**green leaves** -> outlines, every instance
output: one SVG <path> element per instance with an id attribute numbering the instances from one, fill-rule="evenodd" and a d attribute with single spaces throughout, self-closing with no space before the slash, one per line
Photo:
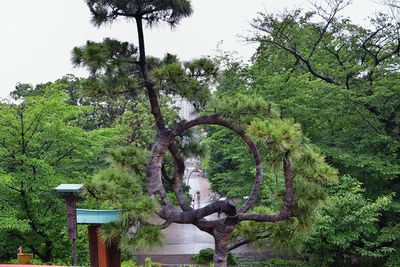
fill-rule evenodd
<path id="1" fill-rule="evenodd" d="M 324 158 L 319 152 L 317 148 L 309 144 L 309 140 L 303 136 L 299 124 L 295 124 L 292 120 L 288 119 L 284 120 L 276 119 L 270 119 L 266 120 L 254 120 L 248 128 L 248 133 L 257 140 L 260 140 L 266 147 L 270 154 L 267 158 L 267 164 L 274 167 L 275 170 L 279 171 L 281 167 L 281 161 L 284 155 L 288 153 L 294 165 L 294 173 L 295 177 L 300 177 L 309 181 L 317 181 L 324 182 L 336 179 L 337 171 L 326 163 Z"/>
<path id="2" fill-rule="evenodd" d="M 210 88 L 215 82 L 217 72 L 217 68 L 214 62 L 207 58 L 194 59 L 194 60 L 186 62 L 179 62 L 177 58 L 171 54 L 167 54 L 162 61 L 153 62 L 151 69 L 151 74 L 157 89 L 168 95 L 182 97 L 191 102 L 196 110 L 202 110 L 211 97 Z"/>
<path id="3" fill-rule="evenodd" d="M 232 119 L 242 123 L 248 124 L 256 118 L 264 119 L 265 118 L 274 118 L 279 117 L 279 109 L 273 104 L 266 101 L 261 97 L 256 95 L 250 95 L 243 93 L 239 93 L 229 96 L 219 96 L 215 97 L 208 107 L 209 111 L 207 112 L 214 112 L 220 115 L 220 116 Z"/>
<path id="4" fill-rule="evenodd" d="M 398 127 L 398 109 L 399 98 L 398 75 L 393 67 L 398 65 L 398 57 L 394 56 L 398 42 L 398 24 L 390 14 L 377 14 L 368 28 L 353 24 L 347 19 L 342 19 L 332 7 L 331 19 L 320 15 L 321 10 L 315 9 L 312 14 L 305 11 L 287 12 L 280 15 L 263 15 L 254 21 L 254 25 L 260 35 L 254 38 L 261 42 L 253 65 L 242 72 L 242 79 L 248 87 L 279 105 L 283 117 L 295 118 L 302 126 L 305 133 L 312 143 L 317 144 L 332 164 L 344 174 L 348 173 L 365 183 L 369 194 L 375 197 L 397 186 L 388 181 L 397 176 L 399 167 L 397 162 L 399 152 L 398 133 L 393 127 Z M 383 180 L 385 180 L 380 189 L 375 186 Z M 336 5 L 343 4 L 336 1 Z"/>
<path id="5" fill-rule="evenodd" d="M 337 179 L 338 171 L 334 168 L 327 164 L 325 159 L 322 155 L 317 148 L 311 145 L 304 145 L 301 149 L 299 153 L 294 156 L 294 160 L 297 164 L 295 166 L 295 174 L 309 181 L 313 180 L 318 181 L 322 183 L 329 181 L 334 181 Z"/>
<path id="6" fill-rule="evenodd" d="M 111 153 L 111 166 L 98 172 L 86 186 L 86 191 L 87 199 L 85 205 L 92 208 L 101 209 L 116 209 L 121 211 L 119 222 L 115 222 L 102 226 L 102 234 L 106 242 L 119 244 L 121 250 L 126 253 L 147 249 L 160 245 L 161 241 L 161 235 L 159 227 L 148 225 L 149 218 L 154 215 L 158 208 L 154 200 L 146 194 L 145 187 L 145 182 L 146 164 L 149 152 L 142 148 L 131 146 L 116 148 Z"/>
<path id="7" fill-rule="evenodd" d="M 283 154 L 287 152 L 290 153 L 296 152 L 300 147 L 303 142 L 303 137 L 300 128 L 300 124 L 294 124 L 292 120 L 273 120 L 265 120 L 264 121 L 258 120 L 252 122 L 248 129 L 249 133 L 256 138 L 262 140 L 265 146 L 269 146 L 275 151 L 279 153 Z"/>
<path id="8" fill-rule="evenodd" d="M 140 251 L 151 251 L 161 246 L 162 244 L 162 235 L 161 230 L 158 226 L 143 225 L 135 232 L 131 236 L 127 235 L 124 235 L 121 240 L 121 244 L 120 246 L 121 250 L 128 253 L 132 253 Z"/>
<path id="9" fill-rule="evenodd" d="M 326 204 L 320 207 L 319 212 L 315 214 L 315 229 L 312 235 L 305 239 L 309 245 L 307 250 L 316 252 L 322 249 L 325 256 L 320 261 L 332 261 L 338 251 L 346 255 L 357 255 L 375 257 L 382 257 L 391 253 L 393 249 L 388 247 L 382 247 L 383 243 L 390 240 L 389 236 L 381 236 L 378 222 L 382 212 L 388 209 L 392 203 L 391 196 L 380 197 L 374 201 L 366 199 L 363 195 L 363 190 L 359 182 L 348 176 L 340 177 L 339 183 L 332 183 L 329 187 L 331 196 Z M 311 257 L 318 257 L 321 253 L 316 253 Z"/>
<path id="10" fill-rule="evenodd" d="M 104 73 L 108 75 L 119 74 L 118 72 L 130 73 L 128 72 L 136 66 L 134 64 L 137 59 L 137 48 L 133 45 L 126 42 L 122 42 L 112 39 L 106 38 L 100 43 L 87 41 L 86 45 L 81 47 L 75 47 L 72 52 L 72 62 L 74 66 L 84 66 L 89 70 L 91 75 L 95 75 L 99 73 Z"/>
<path id="11" fill-rule="evenodd" d="M 96 156 L 102 154 L 109 143 L 110 139 L 104 141 L 104 133 L 89 133 L 75 125 L 82 113 L 80 107 L 67 105 L 69 99 L 63 91 L 66 85 L 61 83 L 57 83 L 43 88 L 38 95 L 25 95 L 13 103 L 0 103 L 0 110 L 0 200 L 0 236 L 15 239 L 34 250 L 36 255 L 44 261 L 49 261 L 51 256 L 64 258 L 65 254 L 61 248 L 65 245 L 66 237 L 64 233 L 65 225 L 64 204 L 60 196 L 53 189 L 61 183 L 83 183 L 94 170 L 105 163 Z M 52 249 L 61 250 L 55 254 Z"/>
<path id="12" fill-rule="evenodd" d="M 161 21 L 166 22 L 172 26 L 176 25 L 181 19 L 190 15 L 192 11 L 190 1 L 186 0 L 153 0 L 149 1 L 129 0 L 85 0 L 92 14 L 92 21 L 94 25 L 99 26 L 105 23 L 112 23 L 118 16 L 126 17 L 127 19 L 134 18 L 139 18 L 144 20 L 151 26 Z"/>

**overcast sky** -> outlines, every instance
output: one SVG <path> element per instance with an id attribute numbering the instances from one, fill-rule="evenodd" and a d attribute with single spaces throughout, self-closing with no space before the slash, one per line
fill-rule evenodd
<path id="1" fill-rule="evenodd" d="M 78 76 L 87 76 L 83 69 L 73 69 L 70 61 L 71 50 L 75 46 L 85 45 L 86 40 L 101 41 L 104 37 L 109 37 L 136 43 L 135 24 L 121 21 L 110 26 L 96 28 L 90 24 L 90 14 L 84 0 L 21 0 L 17 1 L 4 1 L 0 18 L 0 97 L 6 97 L 14 88 L 17 82 L 36 84 L 55 80 L 70 72 Z M 247 44 L 239 36 L 247 35 L 251 29 L 249 22 L 261 11 L 275 12 L 285 8 L 304 7 L 308 6 L 308 1 L 298 0 L 192 0 L 194 12 L 192 16 L 183 20 L 177 28 L 171 30 L 168 26 L 162 25 L 154 29 L 147 29 L 145 34 L 148 54 L 161 57 L 167 52 L 177 54 L 179 58 L 185 60 L 199 57 L 203 55 L 215 55 L 218 43 L 222 42 L 219 48 L 229 51 L 235 51 L 246 60 L 255 52 L 255 46 Z M 372 0 L 353 0 L 353 5 L 347 8 L 343 14 L 351 17 L 356 23 L 364 23 L 365 18 L 382 8 Z"/>

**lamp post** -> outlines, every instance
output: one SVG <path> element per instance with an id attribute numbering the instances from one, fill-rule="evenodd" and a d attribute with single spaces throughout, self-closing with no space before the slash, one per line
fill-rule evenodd
<path id="1" fill-rule="evenodd" d="M 199 170 L 196 168 L 194 168 L 190 173 L 188 176 L 187 181 L 187 185 L 189 185 L 189 180 L 193 172 L 197 172 Z"/>
<path id="2" fill-rule="evenodd" d="M 77 222 L 76 203 L 78 198 L 78 194 L 82 191 L 83 184 L 61 184 L 54 189 L 63 195 L 66 200 L 67 219 L 68 233 L 69 238 L 72 240 L 72 248 L 73 266 L 77 266 L 77 253 L 76 249 L 77 231 Z"/>

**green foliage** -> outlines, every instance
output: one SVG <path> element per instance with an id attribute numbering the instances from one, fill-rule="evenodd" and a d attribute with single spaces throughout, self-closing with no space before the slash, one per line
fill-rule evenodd
<path id="1" fill-rule="evenodd" d="M 210 248 L 206 248 L 199 251 L 199 253 L 193 256 L 192 259 L 196 264 L 205 264 L 212 263 L 214 254 L 214 250 Z M 231 253 L 228 253 L 227 264 L 230 265 L 236 265 L 237 263 L 236 257 Z"/>
<path id="2" fill-rule="evenodd" d="M 63 202 L 51 189 L 61 182 L 85 182 L 87 199 L 82 206 L 121 210 L 120 221 L 102 227 L 102 234 L 107 243 L 118 242 L 122 251 L 130 254 L 134 251 L 151 249 L 161 244 L 161 228 L 148 224 L 148 219 L 159 207 L 145 193 L 146 162 L 157 133 L 144 90 L 143 76 L 148 76 L 151 87 L 158 91 L 160 104 L 167 126 L 178 121 L 176 110 L 170 106 L 176 96 L 189 100 L 198 112 L 216 113 L 242 127 L 258 145 L 266 169 L 258 205 L 251 212 L 272 214 L 282 209 L 284 193 L 282 158 L 287 155 L 293 167 L 295 195 L 293 217 L 283 222 L 269 223 L 241 222 L 233 234 L 232 242 L 246 240 L 260 247 L 270 246 L 287 253 L 304 253 L 312 265 L 329 266 L 350 264 L 354 261 L 386 263 L 386 266 L 397 266 L 399 262 L 400 233 L 399 226 L 398 179 L 400 172 L 398 131 L 399 127 L 398 20 L 380 14 L 371 21 L 371 29 L 362 28 L 334 15 L 346 5 L 346 1 L 333 1 L 331 14 L 322 8 L 309 12 L 295 11 L 278 15 L 261 15 L 252 24 L 261 32 L 252 39 L 261 43 L 250 67 L 225 57 L 225 68 L 220 76 L 215 61 L 205 57 L 182 63 L 175 55 L 168 54 L 162 59 L 148 57 L 146 64 L 143 42 L 140 58 L 135 45 L 106 38 L 101 42 L 87 42 L 85 46 L 73 48 L 72 64 L 89 69 L 90 78 L 83 79 L 67 76 L 55 82 L 35 86 L 20 83 L 12 94 L 15 103 L 0 103 L 0 257 L 10 257 L 21 241 L 44 261 L 64 262 L 67 258 L 65 248 L 68 244 L 62 214 Z M 227 130 L 208 128 L 207 137 L 203 132 L 192 131 L 176 140 L 185 157 L 204 154 L 203 141 L 207 148 L 207 159 L 202 163 L 209 175 L 213 190 L 231 198 L 241 199 L 251 191 L 255 169 L 249 153 L 242 140 Z M 192 13 L 190 1 L 184 0 L 129 0 L 86 0 L 95 25 L 100 26 L 121 17 L 136 20 L 140 37 L 143 21 L 151 26 L 159 22 L 166 22 L 173 26 Z M 171 155 L 167 155 L 162 167 L 164 182 L 168 191 L 175 169 Z M 213 251 L 207 248 L 193 259 L 203 263 L 212 261 Z M 267 265 L 298 264 L 286 261 L 270 260 Z M 111 143 L 117 148 L 110 152 L 107 164 L 103 160 Z M 209 90 L 217 81 L 219 86 L 213 96 Z M 325 162 L 337 167 L 342 175 L 337 183 L 337 171 Z M 161 266 L 146 258 L 145 266 Z M 227 264 L 236 264 L 230 254 Z M 77 246 L 84 250 L 84 240 Z"/>
<path id="3" fill-rule="evenodd" d="M 268 117 L 275 118 L 279 117 L 279 111 L 274 104 L 266 102 L 263 98 L 256 95 L 251 95 L 239 93 L 238 94 L 227 96 L 223 96 L 214 98 L 212 102 L 208 107 L 211 111 L 221 115 L 223 117 L 225 117 L 239 121 L 247 122 L 256 118 L 263 118 Z"/>
<path id="4" fill-rule="evenodd" d="M 122 252 L 130 254 L 136 251 L 145 251 L 161 245 L 161 232 L 159 227 L 147 224 L 149 219 L 156 211 L 157 207 L 153 199 L 148 196 L 145 192 L 145 171 L 148 154 L 146 150 L 131 146 L 127 146 L 115 150 L 111 152 L 111 166 L 97 173 L 86 187 L 88 198 L 85 205 L 94 208 L 116 209 L 121 211 L 119 222 L 115 222 L 102 226 L 102 235 L 106 242 L 111 243 L 118 243 Z"/>
<path id="5" fill-rule="evenodd" d="M 214 84 L 218 69 L 213 61 L 207 58 L 201 58 L 186 62 L 181 63 L 175 55 L 167 54 L 164 59 L 152 65 L 150 72 L 155 83 L 156 88 L 166 94 L 185 98 L 192 103 L 196 110 L 203 109 L 209 99 L 210 99 L 211 95 L 209 88 Z"/>
<path id="6" fill-rule="evenodd" d="M 75 119 L 78 126 L 86 130 L 92 130 L 102 128 L 108 128 L 113 127 L 120 116 L 130 110 L 134 111 L 136 107 L 129 94 L 132 89 L 132 93 L 136 93 L 134 78 L 127 78 L 133 81 L 123 80 L 121 76 L 114 73 L 122 74 L 121 67 L 119 70 L 113 69 L 113 74 L 109 74 L 109 79 L 100 80 L 93 78 L 78 78 L 72 75 L 67 75 L 53 82 L 49 82 L 45 84 L 39 84 L 34 87 L 28 84 L 18 84 L 15 89 L 10 95 L 16 100 L 29 96 L 44 96 L 46 93 L 46 88 L 50 86 L 54 86 L 58 87 L 60 91 L 64 93 L 66 103 L 72 106 L 79 106 L 80 112 L 79 116 Z M 97 70 L 95 71 L 102 72 L 103 70 Z"/>
<path id="7" fill-rule="evenodd" d="M 370 28 L 363 28 L 335 15 L 341 7 L 331 13 L 332 18 L 325 17 L 322 10 L 331 10 L 326 7 L 309 12 L 297 11 L 262 15 L 252 23 L 258 32 L 253 39 L 260 43 L 251 65 L 247 66 L 225 58 L 228 63 L 220 78 L 217 96 L 231 98 L 238 94 L 251 95 L 259 102 L 258 98 L 275 103 L 280 119 L 270 118 L 247 119 L 248 130 L 266 148 L 261 150 L 267 171 L 264 175 L 265 183 L 262 189 L 260 204 L 268 205 L 267 214 L 273 213 L 278 207 L 283 194 L 278 172 L 283 153 L 289 152 L 295 169 L 295 199 L 294 218 L 274 226 L 264 225 L 241 224 L 233 241 L 246 237 L 260 245 L 271 245 L 277 248 L 284 248 L 301 253 L 308 250 L 315 266 L 335 261 L 331 266 L 339 266 L 356 260 L 361 264 L 398 264 L 399 239 L 398 232 L 393 226 L 399 223 L 398 195 L 399 157 L 398 129 L 399 125 L 398 108 L 399 99 L 397 41 L 398 23 L 389 15 L 379 14 L 371 21 Z M 237 173 L 252 175 L 251 162 L 243 164 L 243 154 L 238 154 L 239 144 L 234 139 L 215 131 L 209 136 L 214 146 L 220 139 L 223 156 L 210 146 L 210 158 L 206 160 L 210 170 L 210 178 L 216 188 L 229 186 L 231 192 L 247 186 Z M 327 227 L 321 233 L 330 233 L 329 241 L 323 240 L 320 247 L 313 231 L 319 227 Z M 334 180 L 337 172 L 324 161 L 337 168 L 341 176 L 340 180 L 350 195 L 340 195 L 338 185 Z M 358 179 L 364 187 L 361 191 L 356 191 L 353 185 Z M 316 238 L 306 244 L 303 238 L 311 234 Z M 228 104 L 229 113 L 234 114 L 235 106 Z M 317 218 L 330 218 L 328 222 Z M 231 156 L 228 146 L 234 151 Z M 341 6 L 346 2 L 337 1 Z M 224 156 L 230 161 L 224 162 Z M 214 170 L 212 164 L 218 164 Z"/>
<path id="8" fill-rule="evenodd" d="M 153 262 L 151 258 L 147 257 L 146 259 L 145 257 L 145 263 L 144 267 L 161 267 L 162 265 L 162 264 L 155 262 Z"/>
<path id="9" fill-rule="evenodd" d="M 0 124 L 0 207 L 2 211 L 0 217 L 0 243 L 4 244 L 0 250 L 1 257 L 14 257 L 15 248 L 21 244 L 32 252 L 44 262 L 66 259 L 66 247 L 70 246 L 67 238 L 64 212 L 65 206 L 61 197 L 53 189 L 61 183 L 80 183 L 86 181 L 91 174 L 105 164 L 98 156 L 103 154 L 106 147 L 113 142 L 106 131 L 97 131 L 87 132 L 76 125 L 81 112 L 79 107 L 71 106 L 66 103 L 67 95 L 62 93 L 63 85 L 52 85 L 42 90 L 42 95 L 24 97 L 13 103 L 0 103 Z M 9 251 L 12 247 L 13 254 Z"/>
<path id="10" fill-rule="evenodd" d="M 195 263 L 200 264 L 205 264 L 213 261 L 214 250 L 210 248 L 206 248 L 199 251 L 199 253 L 193 256 L 192 259 Z"/>
<path id="11" fill-rule="evenodd" d="M 300 123 L 311 142 L 318 145 L 331 164 L 340 170 L 342 174 L 349 174 L 366 184 L 367 194 L 374 198 L 382 194 L 398 191 L 396 179 L 400 169 L 398 162 L 399 147 L 397 126 L 399 122 L 398 114 L 399 93 L 397 69 L 399 62 L 398 57 L 394 55 L 397 42 L 396 35 L 398 24 L 390 15 L 380 14 L 371 20 L 370 28 L 363 28 L 337 16 L 328 23 L 321 16 L 320 9 L 310 12 L 298 11 L 276 15 L 264 15 L 254 21 L 256 28 L 260 30 L 260 35 L 254 38 L 261 42 L 258 51 L 254 58 L 254 64 L 240 73 L 239 77 L 251 93 L 255 93 L 279 105 L 283 116 L 293 118 Z M 321 25 L 326 25 L 325 31 L 321 31 Z"/>
<path id="12" fill-rule="evenodd" d="M 90 182 L 86 184 L 87 194 L 86 206 L 94 208 L 116 209 L 121 210 L 121 222 L 105 225 L 102 229 L 103 238 L 108 242 L 118 242 L 122 251 L 126 253 L 151 249 L 161 244 L 161 233 L 159 227 L 151 226 L 148 222 L 149 218 L 158 208 L 153 201 L 145 193 L 145 181 L 146 165 L 152 145 L 157 136 L 157 131 L 152 113 L 147 112 L 151 109 L 144 91 L 141 70 L 138 63 L 136 46 L 110 39 L 105 39 L 100 43 L 88 41 L 85 46 L 74 48 L 72 58 L 74 66 L 86 67 L 90 72 L 90 78 L 82 82 L 81 91 L 85 98 L 92 100 L 92 105 L 99 106 L 95 114 L 99 116 L 99 122 L 95 122 L 95 127 L 113 127 L 118 134 L 118 143 L 120 147 L 111 151 L 109 161 L 110 167 L 98 172 Z M 184 96 L 198 108 L 202 107 L 210 95 L 208 87 L 212 82 L 216 71 L 212 61 L 208 59 L 200 59 L 181 64 L 175 55 L 167 54 L 163 59 L 149 58 L 149 68 L 151 77 L 154 82 L 155 89 L 163 93 L 158 100 L 166 123 L 171 124 L 177 122 L 178 118 L 176 110 L 170 107 L 173 102 L 170 97 L 174 95 Z M 184 137 L 177 139 L 177 142 L 185 156 L 198 155 L 202 152 L 201 145 L 195 143 L 196 132 L 191 131 Z M 167 155 L 163 167 L 163 181 L 166 186 L 167 190 L 171 189 L 171 178 L 176 169 L 171 156 Z M 110 7 L 105 1 L 87 1 L 95 17 Z M 140 8 L 150 3 L 128 3 L 129 8 L 135 5 Z M 155 3 L 160 7 L 164 8 L 163 3 Z M 178 5 L 180 1 L 175 1 L 172 5 Z M 155 16 L 161 12 L 155 11 Z M 110 5 L 117 4 L 111 1 Z M 117 8 L 123 8 L 120 4 Z"/>
<path id="13" fill-rule="evenodd" d="M 256 266 L 275 267 L 281 266 L 290 267 L 297 267 L 304 266 L 304 263 L 298 260 L 291 260 L 275 258 L 274 259 L 264 260 L 249 260 L 239 259 L 240 266 Z"/>
<path id="14" fill-rule="evenodd" d="M 256 116 L 249 124 L 247 132 L 258 143 L 266 171 L 264 175 L 265 178 L 259 200 L 260 207 L 255 208 L 254 212 L 269 214 L 276 212 L 282 208 L 284 196 L 284 189 L 282 163 L 284 155 L 289 155 L 293 168 L 295 195 L 293 212 L 295 216 L 286 222 L 280 222 L 271 224 L 252 222 L 242 222 L 234 234 L 232 241 L 244 238 L 260 246 L 266 245 L 264 241 L 269 238 L 274 246 L 299 251 L 299 242 L 292 239 L 294 232 L 309 232 L 311 227 L 311 216 L 315 210 L 328 195 L 324 187 L 327 183 L 337 180 L 337 171 L 328 165 L 318 149 L 310 144 L 308 139 L 303 136 L 299 125 L 290 120 L 272 119 L 261 119 Z M 213 190 L 228 197 L 241 198 L 250 192 L 253 184 L 254 168 L 250 155 L 242 141 L 227 130 L 210 130 L 206 140 L 209 151 L 207 169 Z M 289 242 L 282 242 L 285 239 L 293 241 L 289 246 Z M 261 205 L 268 206 L 263 208 Z"/>
<path id="15" fill-rule="evenodd" d="M 295 177 L 300 177 L 308 181 L 317 180 L 322 182 L 330 180 L 336 180 L 337 171 L 325 163 L 325 159 L 319 152 L 317 148 L 309 144 L 309 140 L 303 136 L 299 124 L 295 124 L 291 119 L 284 120 L 276 119 L 274 120 L 268 119 L 266 120 L 256 120 L 252 122 L 248 129 L 249 134 L 253 136 L 256 140 L 260 140 L 265 145 L 267 149 L 271 150 L 271 155 L 267 157 L 267 161 L 277 172 L 280 166 L 284 154 L 289 154 L 293 162 L 295 173 Z"/>
<path id="16" fill-rule="evenodd" d="M 398 239 L 398 228 L 393 226 L 381 227 L 379 221 L 383 213 L 391 209 L 392 201 L 390 196 L 382 197 L 374 201 L 364 198 L 364 190 L 359 182 L 348 176 L 343 176 L 336 182 L 330 182 L 326 187 L 330 196 L 312 212 L 301 211 L 300 216 L 293 217 L 286 221 L 275 223 L 242 222 L 235 231 L 232 240 L 245 239 L 258 248 L 271 247 L 287 255 L 295 256 L 300 254 L 308 258 L 308 263 L 312 266 L 342 266 L 356 262 L 363 266 L 373 263 L 383 265 L 384 260 L 389 259 L 387 263 L 389 267 L 392 262 L 398 262 L 396 247 L 390 243 Z M 272 214 L 272 210 L 265 207 L 257 207 L 251 212 L 266 214 Z M 296 206 L 304 205 L 296 192 Z M 306 214 L 305 218 L 301 214 Z"/>
<path id="17" fill-rule="evenodd" d="M 262 138 L 265 145 L 271 146 L 275 150 L 281 153 L 285 153 L 287 152 L 292 153 L 298 149 L 302 143 L 303 139 L 300 128 L 300 124 L 296 124 L 291 120 L 267 120 L 265 121 L 256 121 L 252 122 L 249 132 L 254 136 L 258 138 Z"/>
<path id="18" fill-rule="evenodd" d="M 135 70 L 135 66 L 132 64 L 137 58 L 137 49 L 134 45 L 127 42 L 122 42 L 112 39 L 106 38 L 100 43 L 90 41 L 87 41 L 86 45 L 82 47 L 75 47 L 72 52 L 72 62 L 75 67 L 83 65 L 88 69 L 91 75 L 102 74 L 100 73 L 106 74 L 111 78 L 121 74 L 117 72 L 129 72 Z M 120 81 L 127 81 L 127 79 L 117 80 Z"/>
<path id="19" fill-rule="evenodd" d="M 99 26 L 105 23 L 111 23 L 119 16 L 124 16 L 128 19 L 135 17 L 139 17 L 147 22 L 151 26 L 161 21 L 166 22 L 172 26 L 178 23 L 182 18 L 190 15 L 192 11 L 190 1 L 186 0 L 153 0 L 149 1 L 129 0 L 85 0 L 92 14 L 92 21 L 94 25 Z"/>
<path id="20" fill-rule="evenodd" d="M 93 99 L 92 103 L 99 103 L 95 105 L 99 118 L 106 122 L 105 126 L 112 126 L 110 122 L 115 122 L 117 117 L 128 112 L 136 113 L 138 109 L 143 117 L 147 112 L 142 112 L 143 107 L 149 108 L 147 100 L 143 98 L 144 88 L 140 81 L 141 77 L 138 62 L 137 48 L 132 44 L 106 38 L 101 42 L 94 42 L 88 41 L 85 46 L 73 48 L 72 61 L 75 67 L 86 67 L 91 74 L 90 78 L 82 81 L 81 92 L 86 98 Z M 182 97 L 191 102 L 198 111 L 204 107 L 211 96 L 209 87 L 214 84 L 218 69 L 212 60 L 205 58 L 196 59 L 186 62 L 180 62 L 175 55 L 167 54 L 163 59 L 149 57 L 149 68 L 151 77 L 154 82 L 154 87 L 168 97 L 160 97 L 162 108 L 168 111 L 173 100 L 167 98 L 174 96 Z"/>
<path id="21" fill-rule="evenodd" d="M 129 260 L 125 260 L 121 262 L 121 267 L 136 267 L 138 266 L 136 262 L 137 261 L 135 261 L 131 259 Z"/>
<path id="22" fill-rule="evenodd" d="M 315 227 L 310 236 L 305 237 L 305 251 L 309 253 L 311 262 L 325 265 L 333 264 L 342 265 L 351 262 L 352 258 L 357 259 L 362 261 L 362 257 L 366 258 L 378 258 L 383 259 L 391 254 L 396 250 L 390 244 L 397 230 L 392 228 L 380 227 L 379 220 L 383 213 L 389 209 L 392 201 L 390 196 L 386 196 L 380 197 L 373 201 L 365 198 L 363 194 L 365 190 L 358 181 L 348 176 L 343 176 L 338 183 L 334 183 L 329 186 L 330 197 L 326 204 L 319 208 L 319 212 L 315 214 L 313 219 Z"/>
<path id="23" fill-rule="evenodd" d="M 204 140 L 207 150 L 207 154 L 208 168 L 204 170 L 208 173 L 208 177 L 211 183 L 212 190 L 224 196 L 235 198 L 241 198 L 250 192 L 252 185 L 251 177 L 254 166 L 252 165 L 251 156 L 241 139 L 226 129 L 218 129 L 214 127 L 209 127 L 207 138 Z"/>

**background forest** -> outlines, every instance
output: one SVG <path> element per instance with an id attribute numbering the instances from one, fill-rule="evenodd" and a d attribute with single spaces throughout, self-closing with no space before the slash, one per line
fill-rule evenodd
<path id="1" fill-rule="evenodd" d="M 232 237 L 232 243 L 237 245 L 250 243 L 260 248 L 269 247 L 301 260 L 305 266 L 400 266 L 400 75 L 400 10 L 395 1 L 387 1 L 391 12 L 374 16 L 367 27 L 353 24 L 349 19 L 340 16 L 340 12 L 348 3 L 344 1 L 329 1 L 324 6 L 315 5 L 314 10 L 292 10 L 274 14 L 261 14 L 251 22 L 255 33 L 246 41 L 258 43 L 258 48 L 250 63 L 244 63 L 231 54 L 223 51 L 217 58 L 201 58 L 182 63 L 177 56 L 168 54 L 163 58 L 147 57 L 149 75 L 155 84 L 167 125 L 179 121 L 178 110 L 172 103 L 177 95 L 190 101 L 199 115 L 211 111 L 241 122 L 262 147 L 264 179 L 261 196 L 254 211 L 267 213 L 281 209 L 284 186 L 278 162 L 278 151 L 293 149 L 295 168 L 295 205 L 292 218 L 276 223 L 241 222 Z M 60 183 L 85 183 L 85 200 L 80 203 L 80 207 L 122 210 L 121 223 L 104 227 L 104 235 L 107 240 L 118 240 L 126 257 L 133 251 L 147 249 L 161 243 L 160 229 L 148 223 L 148 218 L 159 208 L 146 193 L 146 164 L 157 135 L 157 130 L 136 62 L 139 58 L 137 45 L 110 39 L 99 42 L 89 42 L 72 50 L 72 65 L 87 68 L 89 75 L 86 79 L 67 75 L 56 81 L 38 85 L 18 84 L 8 100 L 0 103 L 0 260 L 5 261 L 15 258 L 16 250 L 21 244 L 33 253 L 40 261 L 64 264 L 70 262 L 63 199 L 52 190 Z M 186 157 L 199 157 L 214 191 L 229 198 L 241 198 L 251 191 L 255 169 L 251 158 L 240 138 L 227 130 L 208 126 L 193 130 L 176 142 Z M 168 155 L 162 167 L 163 184 L 172 197 L 172 178 L 175 168 L 172 157 Z M 88 263 L 85 230 L 82 226 L 79 244 L 79 257 L 83 265 Z M 133 223 L 137 226 L 136 233 L 127 235 Z M 252 117 L 264 118 L 262 122 L 249 122 Z"/>

